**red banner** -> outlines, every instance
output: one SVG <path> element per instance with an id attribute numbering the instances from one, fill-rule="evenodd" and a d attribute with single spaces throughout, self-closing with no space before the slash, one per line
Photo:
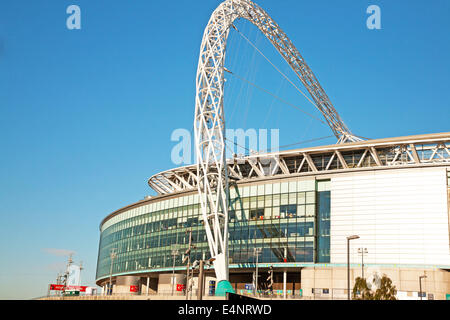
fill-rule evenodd
<path id="1" fill-rule="evenodd" d="M 86 292 L 86 290 L 87 286 L 67 286 L 66 285 L 65 290 L 70 291 L 70 290 L 75 291 Z M 64 290 L 64 285 L 50 284 L 50 286 L 49 290 L 54 291 L 60 291 Z"/>

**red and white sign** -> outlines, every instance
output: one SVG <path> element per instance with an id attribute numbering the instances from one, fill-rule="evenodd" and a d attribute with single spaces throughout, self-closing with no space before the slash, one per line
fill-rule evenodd
<path id="1" fill-rule="evenodd" d="M 54 291 L 61 291 L 65 289 L 67 291 L 75 291 L 86 292 L 86 290 L 87 286 L 65 286 L 64 288 L 64 285 L 50 284 L 50 286 L 49 290 Z"/>
<path id="2" fill-rule="evenodd" d="M 179 291 L 183 291 L 185 289 L 185 285 L 181 284 L 177 284 L 176 290 Z"/>
<path id="3" fill-rule="evenodd" d="M 130 292 L 138 292 L 139 291 L 139 287 L 137 286 L 132 286 L 134 285 L 130 286 Z"/>
<path id="4" fill-rule="evenodd" d="M 64 286 L 62 285 L 50 284 L 50 286 L 49 290 L 54 291 L 60 291 L 64 289 Z"/>

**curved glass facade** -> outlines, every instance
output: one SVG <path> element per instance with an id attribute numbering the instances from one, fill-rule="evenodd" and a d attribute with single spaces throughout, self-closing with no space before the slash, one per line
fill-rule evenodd
<path id="1" fill-rule="evenodd" d="M 246 186 L 230 187 L 229 228 L 229 251 L 230 265 L 242 265 L 255 262 L 254 248 L 260 248 L 261 252 L 258 260 L 262 263 L 293 262 L 330 262 L 330 193 L 328 180 L 318 181 L 309 179 L 284 182 L 268 183 Z M 191 252 L 191 261 L 210 257 L 205 231 L 201 221 L 200 205 L 196 193 L 165 200 L 150 200 L 114 216 L 109 219 L 102 225 L 96 279 L 109 277 L 111 265 L 110 253 L 113 248 L 117 254 L 113 262 L 112 275 L 149 271 L 173 267 L 172 249 L 176 244 L 181 254 L 186 251 L 189 242 L 186 230 L 192 229 L 193 244 L 197 247 Z M 183 255 L 178 255 L 175 260 L 175 267 L 186 267 L 182 263 Z"/>

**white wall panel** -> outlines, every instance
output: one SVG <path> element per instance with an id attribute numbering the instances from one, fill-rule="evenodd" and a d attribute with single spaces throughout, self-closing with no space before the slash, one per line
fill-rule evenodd
<path id="1" fill-rule="evenodd" d="M 351 241 L 351 263 L 361 263 L 361 257 L 357 252 L 357 247 L 364 247 L 368 248 L 369 253 L 364 255 L 364 263 L 391 264 L 423 264 L 450 265 L 449 238 L 449 228 L 447 200 L 446 168 L 416 168 L 412 169 L 394 169 L 342 174 L 331 179 L 331 263 L 347 263 L 347 247 L 346 236 L 357 234 L 362 238 Z"/>

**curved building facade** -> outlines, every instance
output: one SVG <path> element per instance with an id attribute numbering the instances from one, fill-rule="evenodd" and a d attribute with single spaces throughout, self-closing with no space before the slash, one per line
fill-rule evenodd
<path id="1" fill-rule="evenodd" d="M 424 299 L 445 299 L 450 292 L 450 236 L 449 231 L 450 173 L 450 133 L 383 139 L 304 149 L 293 150 L 228 160 L 228 171 L 230 176 L 229 229 L 229 260 L 230 282 L 238 293 L 245 293 L 255 277 L 256 265 L 259 271 L 258 289 L 267 290 L 267 273 L 269 266 L 274 268 L 274 294 L 321 299 L 344 299 L 347 295 L 347 236 L 358 235 L 359 239 L 350 241 L 351 279 L 362 275 L 375 280 L 383 274 L 388 275 L 396 286 L 400 299 L 418 299 L 419 275 L 428 275 L 423 281 Z M 189 230 L 194 247 L 190 254 L 191 261 L 210 258 L 209 249 L 202 220 L 195 178 L 196 166 L 188 166 L 160 173 L 149 179 L 149 185 L 159 194 L 113 212 L 102 221 L 96 280 L 97 284 L 105 288 L 111 281 L 114 293 L 125 292 L 147 294 L 182 294 L 186 264 L 182 262 L 189 243 Z M 206 293 L 214 278 L 213 269 L 207 272 Z M 173 288 L 170 275 L 174 272 L 177 285 Z"/>

